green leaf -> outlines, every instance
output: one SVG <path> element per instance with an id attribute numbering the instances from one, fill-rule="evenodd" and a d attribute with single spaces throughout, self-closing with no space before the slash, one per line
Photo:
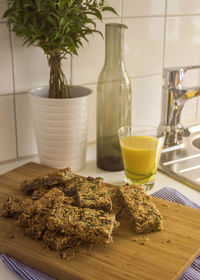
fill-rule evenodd
<path id="1" fill-rule="evenodd" d="M 79 48 L 83 47 L 83 41 L 89 42 L 90 35 L 97 33 L 102 36 L 101 32 L 97 30 L 97 19 L 102 21 L 102 15 L 105 10 L 117 14 L 113 8 L 105 4 L 106 0 L 6 0 L 8 7 L 3 16 L 11 26 L 13 32 L 23 39 L 24 45 L 32 45 L 40 47 L 50 60 L 51 57 L 57 58 L 59 63 L 60 60 L 68 55 L 78 55 Z M 61 72 L 59 72 L 56 78 L 56 83 L 61 85 L 60 91 L 62 92 L 62 88 L 65 88 L 65 82 L 63 85 L 60 81 L 61 77 Z"/>
<path id="2" fill-rule="evenodd" d="M 115 10 L 115 9 L 109 6 L 106 6 L 102 8 L 102 11 L 109 11 L 117 15 L 118 17 L 118 14 Z"/>
<path id="3" fill-rule="evenodd" d="M 12 13 L 14 9 L 12 6 L 11 8 L 7 9 L 4 14 L 3 17 L 4 18 L 5 18 L 9 17 Z"/>
<path id="4" fill-rule="evenodd" d="M 60 20 L 60 25 L 62 26 L 65 22 L 65 18 L 63 16 Z"/>
<path id="5" fill-rule="evenodd" d="M 51 23 L 49 24 L 56 27 L 56 22 L 54 18 L 52 16 L 48 15 L 47 15 L 46 19 L 48 23 Z"/>
<path id="6" fill-rule="evenodd" d="M 69 0 L 69 2 L 68 6 L 71 7 L 73 5 L 74 1 L 75 0 Z"/>
<path id="7" fill-rule="evenodd" d="M 36 4 L 38 9 L 39 12 L 40 10 L 41 4 L 41 0 L 36 0 Z"/>
<path id="8" fill-rule="evenodd" d="M 55 40 L 59 38 L 61 35 L 58 31 L 55 35 Z"/>
<path id="9" fill-rule="evenodd" d="M 95 16 L 100 20 L 102 20 L 102 16 L 100 11 L 98 9 L 94 8 L 92 8 L 93 14 Z"/>

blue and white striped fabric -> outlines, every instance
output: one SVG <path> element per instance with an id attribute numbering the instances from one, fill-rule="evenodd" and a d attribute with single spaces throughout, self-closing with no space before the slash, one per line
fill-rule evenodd
<path id="1" fill-rule="evenodd" d="M 5 255 L 2 255 L 2 260 L 7 266 L 18 274 L 22 279 L 27 280 L 55 280 L 55 278 L 53 278 L 33 269 L 34 268 L 28 267 Z M 200 206 L 191 201 L 179 192 L 171 188 L 166 187 L 162 189 L 153 194 L 153 196 L 154 196 L 185 205 L 195 208 L 196 208 L 200 209 Z M 179 280 L 200 280 L 200 256 L 195 259 L 195 260 L 192 264 L 185 272 L 180 278 Z"/>
<path id="2" fill-rule="evenodd" d="M 2 260 L 8 267 L 19 275 L 22 279 L 29 280 L 56 280 L 56 279 L 49 276 L 23 264 L 5 255 L 2 255 Z M 3 280 L 2 278 L 1 280 Z"/>
<path id="3" fill-rule="evenodd" d="M 151 195 L 153 196 L 174 202 L 184 205 L 191 206 L 189 207 L 200 209 L 200 205 L 197 204 L 193 202 L 186 197 L 178 191 L 174 189 L 167 187 L 165 187 L 154 193 Z"/>

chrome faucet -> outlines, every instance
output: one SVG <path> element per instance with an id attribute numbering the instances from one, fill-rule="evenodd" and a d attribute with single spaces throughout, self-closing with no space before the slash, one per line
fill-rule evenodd
<path id="1" fill-rule="evenodd" d="M 162 100 L 162 104 L 161 119 L 160 128 L 165 131 L 166 135 L 164 147 L 168 147 L 181 144 L 184 136 L 189 136 L 189 130 L 181 125 L 180 121 L 181 115 L 182 110 L 186 101 L 192 98 L 196 97 L 200 95 L 200 87 L 188 88 L 183 88 L 182 84 L 185 72 L 189 70 L 196 69 L 200 68 L 200 64 L 196 66 L 183 67 L 171 68 L 165 68 L 163 72 L 163 77 Z"/>

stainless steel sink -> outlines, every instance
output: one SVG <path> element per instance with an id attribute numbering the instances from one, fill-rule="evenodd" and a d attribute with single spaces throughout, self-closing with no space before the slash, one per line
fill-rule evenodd
<path id="1" fill-rule="evenodd" d="M 189 128 L 190 134 L 189 136 L 184 138 L 182 144 L 163 149 L 160 160 L 159 169 L 160 170 L 167 174 L 188 185 L 195 188 L 200 191 L 200 124 Z"/>
<path id="2" fill-rule="evenodd" d="M 197 148 L 200 149 L 200 136 L 198 137 L 197 138 L 193 140 L 192 144 Z"/>

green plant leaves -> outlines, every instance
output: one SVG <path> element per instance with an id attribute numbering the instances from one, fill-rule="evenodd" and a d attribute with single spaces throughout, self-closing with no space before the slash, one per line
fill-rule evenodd
<path id="1" fill-rule="evenodd" d="M 83 41 L 88 41 L 89 35 L 96 33 L 100 34 L 102 36 L 101 32 L 97 29 L 96 20 L 102 21 L 102 14 L 106 11 L 117 14 L 115 10 L 108 5 L 106 5 L 104 0 L 6 0 L 8 4 L 8 8 L 4 14 L 4 18 L 8 18 L 8 24 L 11 24 L 13 30 L 18 36 L 24 38 L 24 45 L 34 45 L 42 48 L 47 57 L 59 57 L 60 60 L 67 57 L 67 55 L 77 55 L 79 50 L 83 45 Z M 65 88 L 62 84 L 61 88 Z"/>
<path id="2" fill-rule="evenodd" d="M 8 18 L 8 22 L 13 25 L 13 31 L 19 36 L 24 38 L 24 44 L 38 46 L 42 48 L 46 54 L 50 54 L 56 50 L 56 52 L 62 52 L 63 55 L 72 54 L 77 55 L 79 47 L 82 47 L 82 40 L 88 40 L 88 36 L 93 33 L 102 33 L 97 30 L 95 18 L 102 21 L 102 13 L 105 11 L 116 13 L 112 7 L 105 5 L 104 0 L 27 0 L 7 0 L 9 7 L 4 14 L 4 18 Z"/>
<path id="3" fill-rule="evenodd" d="M 38 11 L 40 11 L 41 4 L 41 0 L 36 0 L 36 4 L 38 8 Z"/>
<path id="4" fill-rule="evenodd" d="M 102 8 L 102 11 L 108 11 L 113 13 L 117 15 L 118 15 L 116 11 L 115 12 L 115 8 L 114 10 L 113 8 L 109 6 L 106 6 Z"/>
<path id="5" fill-rule="evenodd" d="M 100 11 L 96 8 L 92 8 L 90 9 L 94 12 L 92 13 L 91 11 L 91 14 L 95 15 L 99 20 L 102 20 L 102 16 Z"/>

